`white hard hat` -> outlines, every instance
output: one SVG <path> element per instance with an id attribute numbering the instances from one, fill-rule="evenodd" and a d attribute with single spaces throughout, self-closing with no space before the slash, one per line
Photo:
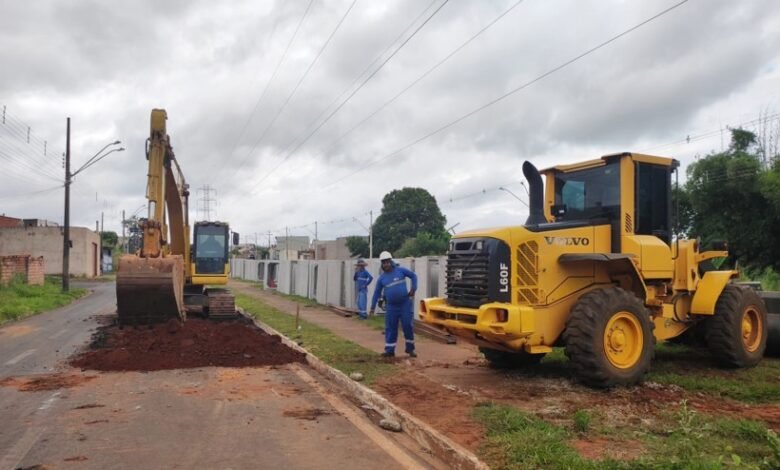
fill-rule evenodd
<path id="1" fill-rule="evenodd" d="M 392 255 L 387 251 L 383 251 L 379 256 L 379 260 L 381 261 L 388 260 L 392 260 Z"/>

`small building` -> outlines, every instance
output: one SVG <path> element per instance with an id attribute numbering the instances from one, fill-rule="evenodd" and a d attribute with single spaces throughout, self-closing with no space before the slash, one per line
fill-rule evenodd
<path id="1" fill-rule="evenodd" d="M 272 251 L 272 258 L 280 260 L 294 260 L 299 259 L 299 252 L 310 250 L 310 240 L 308 236 L 289 236 L 285 237 L 276 237 L 276 245 Z"/>
<path id="2" fill-rule="evenodd" d="M 344 260 L 352 258 L 346 242 L 349 237 L 339 237 L 334 240 L 318 240 L 313 243 L 315 254 L 315 259 L 320 260 Z M 364 256 L 368 258 L 368 253 Z"/>
<path id="3" fill-rule="evenodd" d="M 6 228 L 19 227 L 23 225 L 23 220 L 21 219 L 6 216 L 3 213 L 0 217 L 0 228 Z"/>
<path id="4" fill-rule="evenodd" d="M 26 228 L 23 224 L 11 227 L 0 227 L 0 256 L 28 255 L 34 258 L 44 257 L 44 274 L 62 274 L 63 238 L 63 228 L 55 226 L 32 226 Z M 94 277 L 100 275 L 100 238 L 98 233 L 83 227 L 70 227 L 70 234 L 71 245 L 69 263 L 69 271 L 72 276 Z"/>

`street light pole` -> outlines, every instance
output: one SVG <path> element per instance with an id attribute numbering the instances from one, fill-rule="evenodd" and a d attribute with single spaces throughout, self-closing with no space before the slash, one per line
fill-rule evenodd
<path id="1" fill-rule="evenodd" d="M 500 187 L 497 189 L 504 191 L 508 193 L 514 197 L 523 204 L 530 209 L 529 204 L 524 201 L 510 190 L 504 187 Z"/>
<path id="2" fill-rule="evenodd" d="M 66 128 L 66 147 L 65 170 L 65 202 L 64 207 L 63 254 L 62 277 L 62 288 L 63 292 L 69 291 L 69 262 L 70 240 L 70 186 L 74 177 L 82 171 L 96 163 L 111 153 L 116 152 L 124 151 L 124 148 L 115 148 L 103 154 L 102 154 L 109 146 L 121 144 L 119 140 L 105 146 L 76 171 L 71 174 L 70 167 L 70 119 L 68 116 Z M 98 262 L 100 263 L 102 252 L 99 256 Z"/>
<path id="3" fill-rule="evenodd" d="M 65 191 L 64 214 L 63 246 L 62 275 L 62 288 L 63 292 L 69 291 L 69 259 L 70 237 L 70 185 L 71 181 L 70 166 L 70 119 L 68 116 L 66 127 L 66 144 L 65 167 Z"/>

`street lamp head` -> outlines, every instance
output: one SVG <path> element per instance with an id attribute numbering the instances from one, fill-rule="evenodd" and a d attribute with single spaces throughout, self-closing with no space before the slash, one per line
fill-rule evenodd
<path id="1" fill-rule="evenodd" d="M 117 145 L 121 144 L 121 141 L 118 140 L 114 142 L 110 145 Z"/>

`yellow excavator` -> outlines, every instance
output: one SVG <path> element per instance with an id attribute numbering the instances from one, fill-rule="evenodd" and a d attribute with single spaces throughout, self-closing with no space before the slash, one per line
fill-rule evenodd
<path id="1" fill-rule="evenodd" d="M 730 269 L 714 270 L 710 260 L 728 256 L 724 243 L 706 250 L 699 241 L 672 237 L 672 175 L 679 163 L 670 158 L 634 153 L 620 153 L 569 165 L 559 165 L 540 172 L 528 161 L 522 167 L 529 184 L 530 214 L 524 225 L 460 233 L 451 240 L 448 252 L 446 297 L 422 300 L 420 319 L 478 345 L 489 362 L 497 366 L 537 364 L 554 346 L 563 346 L 576 374 L 583 382 L 598 387 L 635 384 L 650 369 L 655 343 L 690 334 L 703 337 L 714 356 L 727 367 L 750 367 L 760 362 L 767 346 L 768 327 L 766 305 L 756 291 L 734 282 L 739 272 Z"/>
<path id="2" fill-rule="evenodd" d="M 148 177 L 146 197 L 148 201 L 148 217 L 141 220 L 142 242 L 140 250 L 134 254 L 125 255 L 120 258 L 117 273 L 117 309 L 120 325 L 134 325 L 164 322 L 174 318 L 184 321 L 188 313 L 200 313 L 212 318 L 233 318 L 236 314 L 234 298 L 227 290 L 209 286 L 226 284 L 228 279 L 230 230 L 228 224 L 220 222 L 195 222 L 194 236 L 191 244 L 188 210 L 189 189 L 174 153 L 166 128 L 167 112 L 159 108 L 151 111 L 151 131 L 147 143 Z M 238 244 L 238 234 L 233 232 L 233 243 Z"/>

